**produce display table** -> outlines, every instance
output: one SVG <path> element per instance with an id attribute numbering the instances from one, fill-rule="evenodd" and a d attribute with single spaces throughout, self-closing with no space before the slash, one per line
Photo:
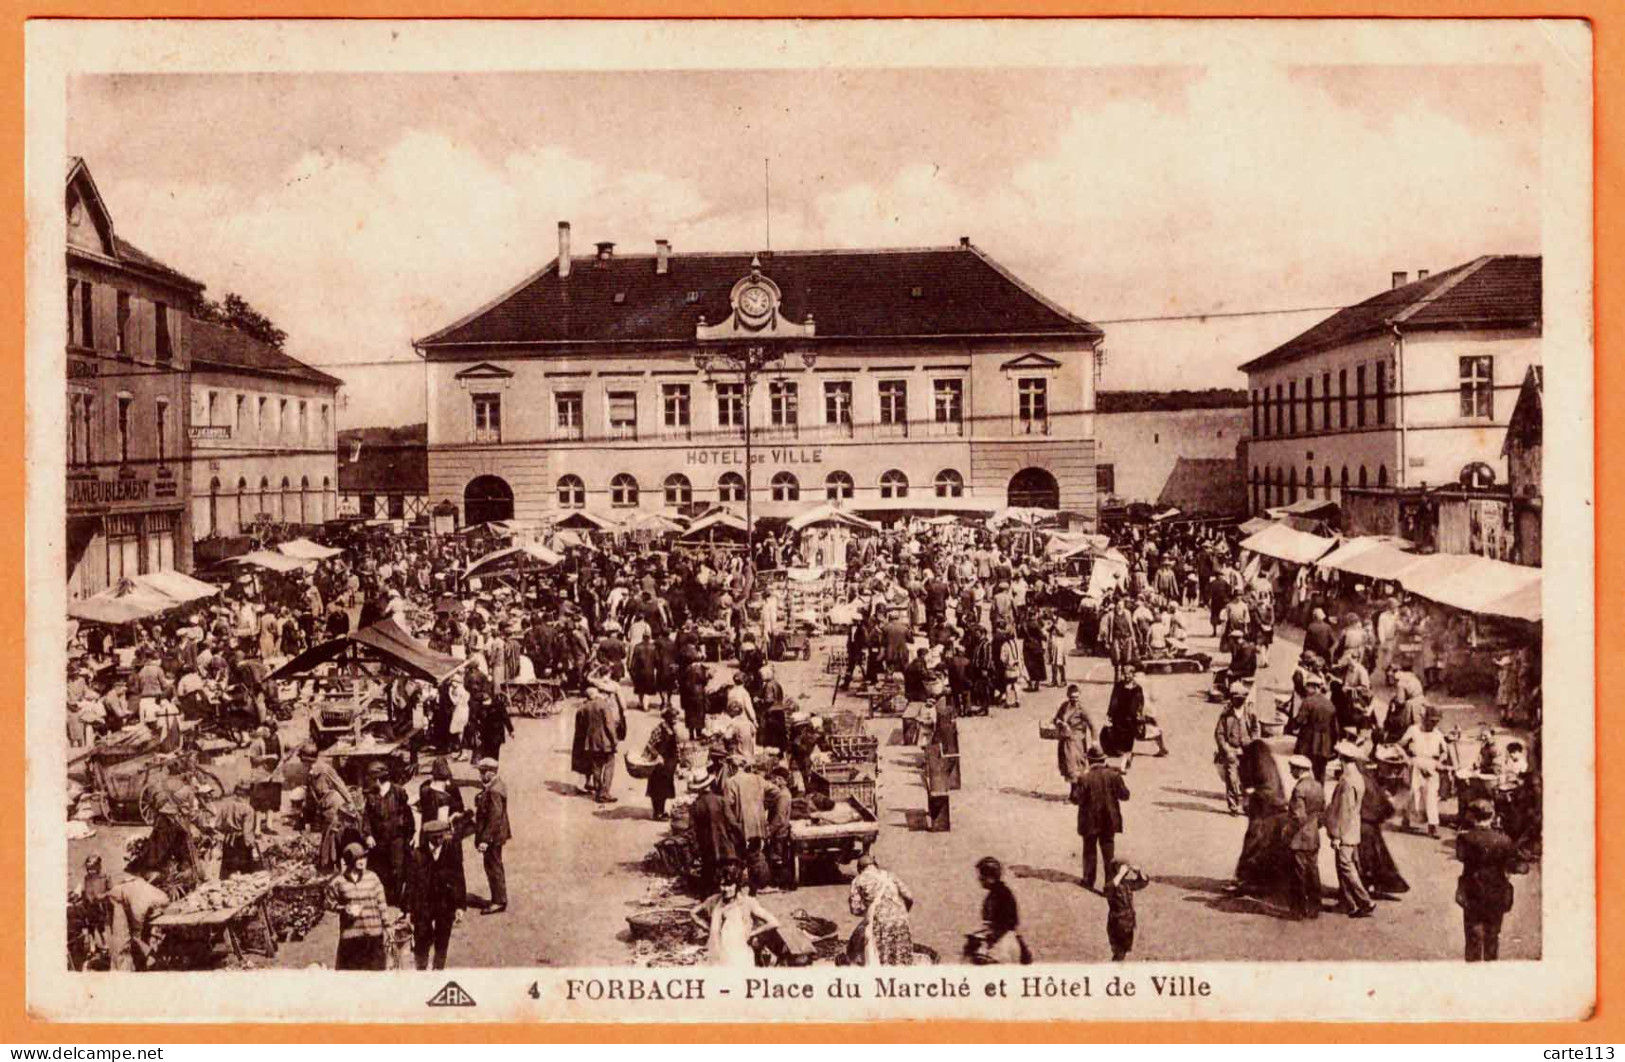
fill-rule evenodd
<path id="1" fill-rule="evenodd" d="M 271 923 L 266 903 L 272 892 L 272 886 L 268 885 L 231 907 L 210 910 L 160 915 L 154 920 L 154 926 L 167 932 L 194 933 L 212 938 L 218 933 L 223 934 L 235 957 L 241 960 L 245 951 L 236 928 L 236 923 L 257 918 L 263 927 L 266 939 L 266 956 L 274 959 L 278 949 L 276 934 Z"/>
<path id="2" fill-rule="evenodd" d="M 820 823 L 809 820 L 793 820 L 790 825 L 793 856 L 793 882 L 797 887 L 803 882 L 809 864 L 824 862 L 846 863 L 855 860 L 868 851 L 878 838 L 881 826 L 868 808 L 852 799 L 851 804 L 861 815 L 860 819 L 846 823 Z"/>

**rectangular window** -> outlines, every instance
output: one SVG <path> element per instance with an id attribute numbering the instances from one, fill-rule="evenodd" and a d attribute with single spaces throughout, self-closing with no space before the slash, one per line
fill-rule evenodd
<path id="1" fill-rule="evenodd" d="M 743 428 L 745 415 L 744 387 L 743 383 L 720 383 L 716 385 L 717 415 L 718 427 L 731 428 Z"/>
<path id="2" fill-rule="evenodd" d="M 1493 356 L 1459 357 L 1461 416 L 1473 418 L 1493 418 Z"/>
<path id="3" fill-rule="evenodd" d="M 117 413 L 118 419 L 119 449 L 121 463 L 125 464 L 129 463 L 130 453 L 131 434 L 130 416 L 133 399 L 128 396 L 119 396 Z"/>
<path id="4" fill-rule="evenodd" d="M 1314 383 L 1312 375 L 1305 378 L 1304 385 L 1304 427 L 1306 432 L 1312 432 L 1314 428 L 1314 395 L 1313 391 Z"/>
<path id="5" fill-rule="evenodd" d="M 168 452 L 168 416 L 169 408 L 167 402 L 159 401 L 157 405 L 156 427 L 157 455 L 160 466 L 163 464 Z"/>
<path id="6" fill-rule="evenodd" d="M 893 427 L 905 426 L 908 418 L 907 411 L 907 381 L 895 380 L 880 380 L 878 384 L 879 404 L 879 421 L 881 425 Z"/>
<path id="7" fill-rule="evenodd" d="M 824 386 L 825 414 L 825 424 L 851 426 L 852 392 L 852 383 L 848 381 L 825 381 Z"/>
<path id="8" fill-rule="evenodd" d="M 1322 430 L 1329 430 L 1332 426 L 1332 393 L 1330 372 L 1324 372 L 1322 376 Z"/>
<path id="9" fill-rule="evenodd" d="M 555 395 L 555 414 L 557 434 L 563 438 L 580 440 L 584 438 L 583 396 L 581 392 L 560 392 Z"/>
<path id="10" fill-rule="evenodd" d="M 1018 415 L 1023 433 L 1048 433 L 1047 379 L 1041 378 L 1019 378 L 1018 383 Z"/>
<path id="11" fill-rule="evenodd" d="M 93 292 L 93 284 L 88 281 L 81 281 L 79 285 L 80 297 L 80 346 L 89 349 L 95 348 L 95 334 Z"/>
<path id="12" fill-rule="evenodd" d="M 82 399 L 82 404 L 84 420 L 83 441 L 83 463 L 90 464 L 95 461 L 94 441 L 95 437 L 94 400 L 92 396 L 86 394 Z"/>
<path id="13" fill-rule="evenodd" d="M 1113 464 L 1106 463 L 1096 465 L 1097 493 L 1101 495 L 1111 495 L 1115 493 L 1115 472 Z"/>
<path id="14" fill-rule="evenodd" d="M 218 397 L 217 392 L 209 391 L 206 397 L 207 424 L 211 426 L 216 424 Z"/>
<path id="15" fill-rule="evenodd" d="M 686 384 L 663 384 L 662 389 L 663 423 L 667 429 L 687 429 L 691 424 L 690 386 Z"/>
<path id="16" fill-rule="evenodd" d="M 301 400 L 298 404 L 299 430 L 299 442 L 303 445 L 308 444 L 309 439 L 308 430 L 308 407 L 307 402 Z"/>
<path id="17" fill-rule="evenodd" d="M 1289 434 L 1296 435 L 1298 429 L 1297 404 L 1297 385 L 1295 380 L 1289 383 L 1288 408 L 1289 425 L 1288 430 Z"/>
<path id="18" fill-rule="evenodd" d="M 232 425 L 233 437 L 240 437 L 244 424 L 246 396 L 240 394 L 235 397 L 235 413 Z"/>
<path id="19" fill-rule="evenodd" d="M 116 294 L 116 319 L 115 350 L 122 355 L 130 354 L 129 344 L 128 325 L 131 311 L 130 298 L 128 293 L 119 290 Z"/>
<path id="20" fill-rule="evenodd" d="M 67 427 L 67 463 L 70 467 L 79 464 L 80 443 L 81 399 L 79 395 L 69 393 L 69 419 Z"/>
<path id="21" fill-rule="evenodd" d="M 608 419 L 609 433 L 612 439 L 637 439 L 637 396 L 635 392 L 623 391 L 607 393 Z"/>
<path id="22" fill-rule="evenodd" d="M 934 421 L 939 424 L 961 424 L 963 420 L 963 379 L 940 379 L 933 382 L 933 395 Z"/>
<path id="23" fill-rule="evenodd" d="M 1367 419 L 1366 396 L 1366 366 L 1362 364 L 1356 367 L 1356 409 L 1357 427 L 1366 427 Z"/>
<path id="24" fill-rule="evenodd" d="M 1285 434 L 1285 413 L 1284 390 L 1283 385 L 1278 383 L 1275 387 L 1275 405 L 1274 434 L 1279 435 Z"/>
<path id="25" fill-rule="evenodd" d="M 1338 376 L 1338 394 L 1339 428 L 1348 428 L 1348 409 L 1347 405 L 1348 395 L 1347 369 L 1340 369 Z"/>
<path id="26" fill-rule="evenodd" d="M 474 443 L 496 443 L 501 441 L 501 395 L 493 393 L 481 393 L 472 395 L 474 420 Z"/>
<path id="27" fill-rule="evenodd" d="M 157 361 L 166 362 L 172 360 L 173 353 L 167 313 L 167 304 L 157 301 L 154 305 L 155 311 L 155 347 Z"/>
<path id="28" fill-rule="evenodd" d="M 798 386 L 796 382 L 780 380 L 770 381 L 770 419 L 773 427 L 795 427 L 799 422 Z"/>
<path id="29" fill-rule="evenodd" d="M 1376 421 L 1377 425 L 1385 425 L 1388 419 L 1387 400 L 1387 384 L 1386 363 L 1378 362 L 1375 366 L 1375 383 Z"/>
<path id="30" fill-rule="evenodd" d="M 324 402 L 320 407 L 320 422 L 321 434 L 320 445 L 325 446 L 329 445 L 331 441 L 330 407 Z"/>
<path id="31" fill-rule="evenodd" d="M 285 434 L 289 426 L 288 409 L 288 399 L 279 399 L 276 412 L 275 434 L 278 442 L 285 441 Z"/>
<path id="32" fill-rule="evenodd" d="M 67 282 L 67 343 L 71 346 L 76 345 L 76 338 L 75 334 L 77 313 L 78 282 L 70 278 Z"/>
<path id="33" fill-rule="evenodd" d="M 1259 436 L 1260 423 L 1259 410 L 1259 394 L 1257 389 L 1251 390 L 1251 433 L 1254 438 Z"/>

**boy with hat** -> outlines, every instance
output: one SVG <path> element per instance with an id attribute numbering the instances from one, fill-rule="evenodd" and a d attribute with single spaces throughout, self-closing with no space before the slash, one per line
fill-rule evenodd
<path id="1" fill-rule="evenodd" d="M 1292 914 L 1299 919 L 1317 919 L 1321 911 L 1321 885 L 1319 871 L 1320 828 L 1325 809 L 1325 797 L 1321 784 L 1313 775 L 1314 764 L 1306 755 L 1296 754 L 1288 759 L 1289 770 L 1295 782 L 1289 802 L 1288 846 L 1292 853 L 1293 861 L 1289 898 Z"/>
<path id="2" fill-rule="evenodd" d="M 384 928 L 386 899 L 383 885 L 377 876 L 364 866 L 365 849 L 360 843 L 351 843 L 342 850 L 343 869 L 329 883 L 327 893 L 328 908 L 338 912 L 340 917 L 340 935 L 334 968 L 338 970 L 385 970 Z"/>
<path id="3" fill-rule="evenodd" d="M 1466 962 L 1497 961 L 1500 931 L 1504 917 L 1513 905 L 1514 889 L 1507 875 L 1517 859 L 1514 842 L 1494 825 L 1495 811 L 1490 801 L 1476 800 L 1469 805 L 1466 816 L 1471 828 L 1457 836 L 1456 857 L 1463 865 L 1456 892 L 1456 902 L 1462 908 L 1465 939 L 1465 958 Z"/>
<path id="4" fill-rule="evenodd" d="M 414 957 L 418 970 L 429 969 L 432 950 L 434 970 L 444 969 L 453 928 L 461 922 L 467 899 L 460 845 L 455 841 L 450 822 L 442 819 L 425 820 L 422 830 L 423 841 L 413 858 L 405 899 L 414 932 Z"/>

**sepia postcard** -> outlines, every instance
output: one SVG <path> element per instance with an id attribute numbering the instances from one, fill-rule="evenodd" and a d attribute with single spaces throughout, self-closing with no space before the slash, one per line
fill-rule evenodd
<path id="1" fill-rule="evenodd" d="M 1576 1021 L 1595 1007 L 1591 32 L 1582 20 L 622 21 L 32 21 L 27 28 L 28 1008 L 48 1021 L 303 1022 L 1070 1020 Z"/>

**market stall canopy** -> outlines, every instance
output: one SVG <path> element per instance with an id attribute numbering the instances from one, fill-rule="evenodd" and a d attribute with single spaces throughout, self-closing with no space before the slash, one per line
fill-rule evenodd
<path id="1" fill-rule="evenodd" d="M 718 509 L 695 521 L 681 537 L 686 540 L 702 540 L 710 537 L 718 531 L 744 536 L 747 531 L 745 520 L 730 511 Z"/>
<path id="2" fill-rule="evenodd" d="M 571 548 L 581 548 L 591 550 L 596 548 L 582 533 L 569 529 L 559 531 L 551 536 L 549 543 L 550 547 L 556 551 Z"/>
<path id="3" fill-rule="evenodd" d="M 1030 527 L 1035 527 L 1046 521 L 1057 519 L 1058 515 L 1056 510 L 1027 507 L 1008 507 L 999 509 L 988 519 L 988 527 L 997 527 L 1007 523 L 1015 523 Z"/>
<path id="4" fill-rule="evenodd" d="M 659 513 L 639 511 L 627 520 L 625 526 L 630 531 L 644 531 L 659 535 L 680 533 L 683 527 L 675 521 Z"/>
<path id="5" fill-rule="evenodd" d="M 1340 543 L 1335 550 L 1316 561 L 1318 567 L 1341 571 L 1380 581 L 1396 581 L 1405 570 L 1415 564 L 1420 558 L 1406 551 L 1409 547 L 1408 543 L 1382 536 L 1369 536 L 1348 539 Z"/>
<path id="6" fill-rule="evenodd" d="M 1275 524 L 1258 532 L 1241 542 L 1241 548 L 1265 556 L 1298 564 L 1309 564 L 1320 558 L 1336 545 L 1335 540 L 1295 530 L 1282 524 Z"/>
<path id="7" fill-rule="evenodd" d="M 1307 498 L 1282 506 L 1275 507 L 1265 510 L 1270 516 L 1279 519 L 1289 516 L 1296 516 L 1308 518 L 1334 518 L 1340 511 L 1338 503 L 1332 500 Z"/>
<path id="8" fill-rule="evenodd" d="M 1398 579 L 1407 592 L 1450 607 L 1478 614 L 1538 622 L 1542 619 L 1542 569 L 1523 566 L 1474 555 L 1437 554 L 1418 558 Z"/>
<path id="9" fill-rule="evenodd" d="M 234 559 L 233 563 L 255 566 L 269 570 L 284 573 L 304 570 L 315 561 L 307 559 L 300 559 L 269 550 L 258 550 Z"/>
<path id="10" fill-rule="evenodd" d="M 182 602 L 173 599 L 150 587 L 136 584 L 133 580 L 125 579 L 118 584 L 88 598 L 69 602 L 66 612 L 70 618 L 108 625 L 119 625 L 148 619 L 179 606 Z"/>
<path id="11" fill-rule="evenodd" d="M 557 519 L 553 524 L 554 528 L 585 530 L 612 531 L 620 529 L 620 523 L 607 516 L 584 509 L 574 511 Z"/>
<path id="12" fill-rule="evenodd" d="M 306 538 L 300 538 L 279 544 L 278 551 L 288 556 L 303 560 L 327 560 L 341 555 L 344 550 L 320 545 Z"/>
<path id="13" fill-rule="evenodd" d="M 215 596 L 219 593 L 219 587 L 178 571 L 167 570 L 135 576 L 134 581 L 137 585 L 151 589 L 180 603 L 187 603 Z"/>
<path id="14" fill-rule="evenodd" d="M 1238 529 L 1242 534 L 1251 535 L 1275 525 L 1276 521 L 1260 517 L 1254 517 L 1240 524 Z"/>
<path id="15" fill-rule="evenodd" d="M 856 499 L 850 503 L 853 510 L 869 513 L 890 514 L 894 513 L 945 514 L 961 513 L 987 516 L 995 512 L 997 506 L 977 498 L 965 497 L 940 497 L 927 493 L 915 493 L 901 497 Z"/>
<path id="16" fill-rule="evenodd" d="M 323 664 L 336 661 L 371 662 L 382 665 L 386 671 L 440 684 L 468 663 L 436 651 L 427 644 L 409 635 L 392 620 L 386 619 L 353 633 L 315 646 L 289 661 L 269 676 L 269 681 L 283 681 L 306 673 Z"/>
<path id="17" fill-rule="evenodd" d="M 562 556 L 545 546 L 537 543 L 525 543 L 520 545 L 497 550 L 480 557 L 465 567 L 464 578 L 470 578 L 546 570 L 555 566 L 563 560 Z"/>
<path id="18" fill-rule="evenodd" d="M 1105 549 L 1111 544 L 1108 536 L 1077 532 L 1054 532 L 1045 544 L 1045 551 L 1048 555 L 1062 557 L 1074 554 L 1084 547 L 1093 545 Z"/>
<path id="19" fill-rule="evenodd" d="M 825 525 L 838 525 L 866 531 L 878 531 L 879 527 L 874 523 L 840 509 L 828 503 L 824 503 L 806 511 L 789 520 L 788 526 L 793 530 L 799 531 L 809 527 Z"/>

